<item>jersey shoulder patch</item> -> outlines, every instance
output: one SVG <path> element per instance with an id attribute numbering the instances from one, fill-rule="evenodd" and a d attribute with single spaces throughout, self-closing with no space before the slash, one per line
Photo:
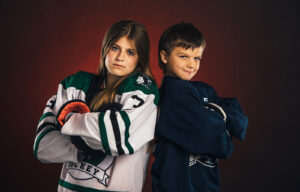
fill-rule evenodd
<path id="1" fill-rule="evenodd" d="M 123 81 L 118 90 L 117 94 L 121 95 L 124 93 L 128 92 L 132 92 L 138 90 L 142 91 L 145 95 L 154 94 L 155 98 L 155 104 L 158 104 L 159 98 L 159 91 L 155 81 L 149 76 L 144 74 L 139 73 L 135 73 L 131 75 L 128 78 Z"/>

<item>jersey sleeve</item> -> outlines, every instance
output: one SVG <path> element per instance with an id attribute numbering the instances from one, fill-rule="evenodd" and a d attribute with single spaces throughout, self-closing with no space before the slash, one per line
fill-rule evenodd
<path id="1" fill-rule="evenodd" d="M 81 77 L 84 76 L 83 71 L 76 74 L 68 77 L 61 82 L 58 87 L 57 93 L 50 98 L 47 102 L 46 106 L 40 119 L 38 123 L 34 144 L 33 148 L 34 152 L 34 156 L 39 160 L 46 163 L 60 163 L 64 162 L 69 161 L 77 162 L 77 154 L 78 150 L 72 143 L 69 136 L 61 134 L 59 126 L 57 122 L 57 115 L 59 111 L 63 104 L 71 100 L 79 99 L 84 101 L 85 97 L 85 89 L 77 89 L 75 85 L 79 80 L 73 81 L 76 79 L 81 79 L 77 77 Z M 88 85 L 84 86 L 88 88 Z"/>
<path id="2" fill-rule="evenodd" d="M 67 122 L 62 128 L 62 133 L 66 135 L 75 136 L 80 136 L 90 148 L 97 150 L 101 150 L 108 154 L 115 156 L 126 154 L 132 154 L 154 138 L 154 132 L 157 114 L 157 106 L 159 98 L 159 94 L 158 89 L 154 81 L 147 76 L 139 74 L 137 74 L 128 78 L 123 82 L 118 91 L 116 97 L 116 103 L 122 106 L 118 109 L 117 107 L 108 107 L 107 109 L 100 112 L 93 112 L 82 114 L 73 114 Z"/>
<path id="3" fill-rule="evenodd" d="M 180 80 L 174 83 L 170 82 L 164 84 L 165 86 L 161 88 L 160 113 L 157 128 L 157 134 L 159 138 L 161 136 L 181 147 L 187 152 L 197 154 L 205 154 L 213 156 L 217 158 L 227 158 L 232 153 L 233 149 L 231 138 L 226 128 L 226 124 L 221 115 L 204 107 L 205 103 L 201 99 L 199 93 L 194 86 L 187 82 Z"/>

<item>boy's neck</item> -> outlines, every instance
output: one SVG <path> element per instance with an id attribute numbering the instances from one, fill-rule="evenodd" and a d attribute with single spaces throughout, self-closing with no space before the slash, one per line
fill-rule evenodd
<path id="1" fill-rule="evenodd" d="M 187 81 L 191 81 L 189 80 L 184 80 L 178 77 L 170 75 L 171 74 L 164 74 L 163 78 L 170 78 L 180 80 Z"/>

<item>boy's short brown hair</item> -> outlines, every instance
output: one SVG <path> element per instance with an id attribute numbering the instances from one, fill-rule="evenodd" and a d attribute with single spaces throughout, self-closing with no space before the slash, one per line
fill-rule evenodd
<path id="1" fill-rule="evenodd" d="M 203 46 L 204 47 L 206 46 L 206 42 L 203 35 L 202 34 L 193 24 L 189 23 L 181 22 L 181 23 L 173 25 L 166 29 L 163 33 L 160 39 L 159 44 L 158 54 L 159 62 L 159 66 L 163 71 L 164 74 L 166 71 L 166 69 L 165 65 L 162 61 L 160 55 L 161 50 L 165 51 L 167 55 L 171 55 L 170 54 L 175 47 L 182 47 L 186 49 L 192 48 L 193 49 L 197 47 Z"/>

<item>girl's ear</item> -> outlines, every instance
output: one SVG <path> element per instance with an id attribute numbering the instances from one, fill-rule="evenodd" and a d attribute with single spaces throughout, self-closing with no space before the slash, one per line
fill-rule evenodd
<path id="1" fill-rule="evenodd" d="M 165 64 L 167 64 L 167 55 L 165 51 L 163 50 L 160 51 L 160 55 L 161 61 Z"/>

